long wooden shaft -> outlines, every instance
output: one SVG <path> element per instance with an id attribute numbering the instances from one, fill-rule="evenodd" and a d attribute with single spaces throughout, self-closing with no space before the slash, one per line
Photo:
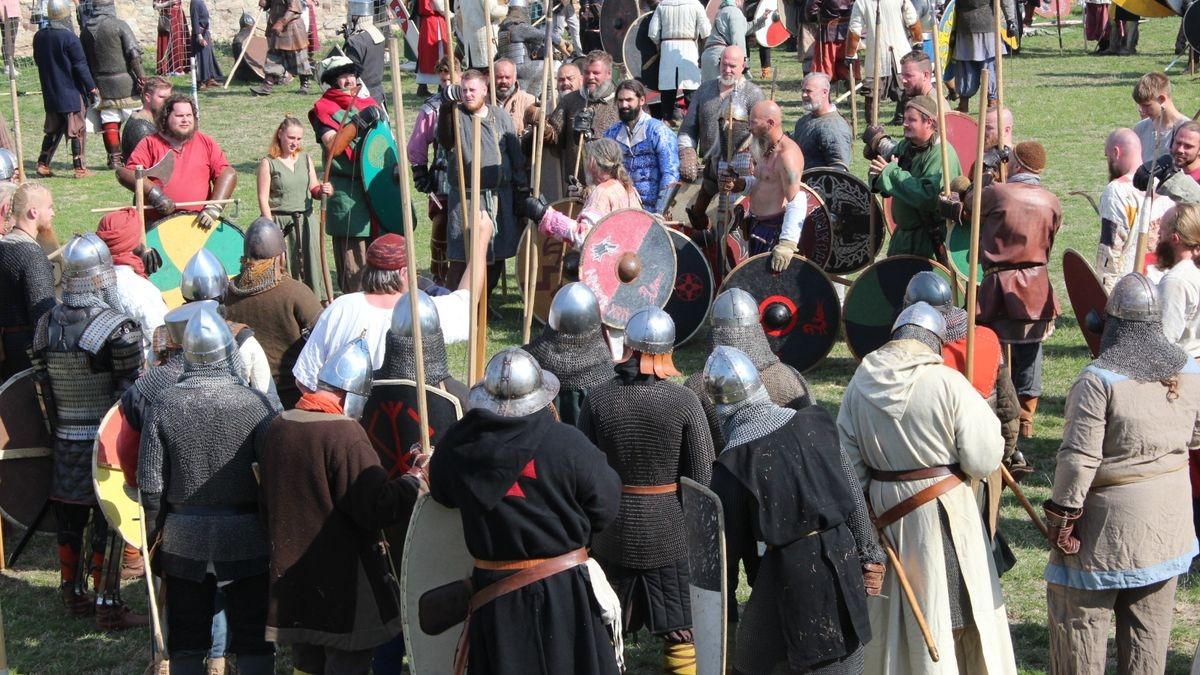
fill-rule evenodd
<path id="1" fill-rule="evenodd" d="M 1049 539 L 1049 532 L 1048 528 L 1026 496 L 1015 479 L 1007 468 L 1001 463 L 1000 468 L 1003 481 L 1007 485 L 1029 516 L 1033 523 L 1045 538 Z"/>
<path id="2" fill-rule="evenodd" d="M 485 16 L 485 25 L 488 57 L 489 99 L 490 104 L 493 106 L 497 105 L 497 98 L 495 72 L 495 40 L 494 29 L 489 8 L 493 0 L 485 0 L 484 7 L 486 11 Z"/>
<path id="3" fill-rule="evenodd" d="M 544 134 L 547 117 L 550 111 L 548 106 L 551 83 L 550 73 L 553 60 L 550 46 L 553 22 L 548 20 L 546 24 L 546 54 L 543 60 L 543 69 L 539 100 L 541 111 L 533 140 L 534 147 L 532 189 L 533 196 L 540 197 L 542 174 L 544 167 Z M 526 246 L 523 253 L 525 264 L 523 310 L 522 344 L 528 344 L 531 338 L 536 277 L 535 268 L 540 257 L 535 254 L 537 229 L 538 224 L 531 221 L 527 227 Z M 553 1 L 551 0 L 544 18 L 548 18 L 553 10 Z"/>
<path id="4" fill-rule="evenodd" d="M 412 193 L 410 181 L 410 167 L 407 153 L 402 149 L 397 152 L 400 168 L 401 207 L 405 240 L 408 295 L 410 302 L 412 333 L 414 344 L 414 362 L 422 453 L 429 454 L 432 450 L 429 429 L 429 415 L 426 385 L 417 273 L 417 269 L 412 216 Z M 405 137 L 404 131 L 406 127 L 402 93 L 402 78 L 399 59 L 400 41 L 393 34 L 388 40 L 392 85 L 392 95 L 395 123 L 395 136 L 398 140 Z"/>
<path id="5" fill-rule="evenodd" d="M 472 292 L 477 292 L 472 311 L 476 326 L 469 349 L 470 361 L 469 383 L 473 385 L 482 377 L 485 356 L 486 334 L 487 289 L 486 284 L 480 284 L 479 274 L 486 274 L 484 267 L 486 256 L 484 261 L 469 260 Z M 472 146 L 471 189 L 471 240 L 479 235 L 479 225 L 482 209 L 480 192 L 481 170 L 481 118 L 477 115 L 472 115 Z"/>
<path id="6" fill-rule="evenodd" d="M 1058 0 L 1053 0 L 1056 12 L 1056 26 L 1059 52 L 1061 56 L 1063 51 L 1062 22 L 1061 6 Z"/>
<path id="7" fill-rule="evenodd" d="M 1002 113 L 1004 108 L 1003 89 L 1004 82 L 1003 75 L 1003 59 L 1004 43 L 1002 37 L 1004 22 L 1002 14 L 1001 0 L 993 0 L 993 10 L 995 18 L 995 28 L 996 32 L 995 39 L 995 81 L 997 92 L 996 100 L 997 120 L 997 130 L 998 146 L 1004 147 L 1003 130 L 1003 118 Z M 1057 6 L 1058 0 L 1054 0 Z"/>
<path id="8" fill-rule="evenodd" d="M 966 307 L 967 321 L 965 368 L 965 375 L 968 381 L 973 381 L 975 362 L 975 333 L 978 283 L 978 267 L 981 211 L 981 204 L 983 188 L 983 164 L 986 106 L 979 106 L 978 141 L 974 167 L 973 178 L 971 225 L 967 274 L 968 278 Z M 985 91 L 988 84 L 989 74 L 984 68 L 981 73 L 981 91 Z"/>
<path id="9" fill-rule="evenodd" d="M 17 162 L 17 174 L 19 181 L 24 182 L 26 178 L 23 161 L 23 144 L 20 117 L 20 111 L 18 101 L 16 78 L 10 76 L 9 83 L 14 133 L 15 151 Z"/>
<path id="10" fill-rule="evenodd" d="M 176 207 L 217 205 L 222 205 L 239 202 L 240 198 L 205 200 L 178 202 L 174 203 Z M 92 213 L 105 213 L 118 211 L 129 208 L 128 206 L 116 206 L 112 207 L 94 208 L 88 211 Z M 138 196 L 142 194 L 138 186 L 144 186 L 144 182 L 140 184 L 136 182 L 140 180 L 144 181 L 144 177 L 139 178 L 135 175 L 135 205 L 139 201 Z"/>
<path id="11" fill-rule="evenodd" d="M 250 43 L 254 36 L 259 22 L 266 10 L 260 10 L 254 18 L 249 32 L 249 36 L 243 44 L 240 52 L 232 67 L 228 76 L 223 85 L 223 89 L 228 89 L 233 77 L 244 58 L 248 50 Z"/>
<path id="12" fill-rule="evenodd" d="M 474 261 L 470 260 L 471 242 L 470 223 L 468 219 L 466 181 L 463 156 L 463 140 L 459 110 L 456 105 L 452 119 L 452 125 L 454 137 L 454 152 L 456 163 L 456 180 L 459 198 L 461 223 L 464 230 L 464 243 L 469 274 Z M 456 84 L 460 83 L 457 60 L 455 55 L 453 39 L 454 29 L 448 2 L 443 14 L 447 25 L 446 42 L 446 54 L 450 67 L 451 83 Z M 477 328 L 474 311 L 474 286 L 471 291 L 469 331 L 468 344 L 473 344 Z M 467 381 L 474 384 L 470 378 L 471 368 L 470 352 L 468 348 Z"/>
<path id="13" fill-rule="evenodd" d="M 849 69 L 849 84 L 852 139 L 858 139 L 858 130 L 857 117 L 858 113 L 855 93 L 856 85 L 855 83 L 854 68 L 852 64 Z"/>
<path id="14" fill-rule="evenodd" d="M 1145 273 L 1145 262 L 1148 249 L 1149 233 L 1150 224 L 1153 218 L 1155 197 L 1159 183 L 1152 170 L 1141 211 L 1139 209 L 1138 218 L 1135 263 L 1133 271 L 1139 273 Z M 1159 121 L 1161 126 L 1156 126 L 1154 157 L 1152 161 L 1156 162 L 1161 155 L 1163 142 L 1169 132 L 1159 132 L 1157 129 L 1166 126 L 1166 114 L 1163 110 Z"/>
<path id="15" fill-rule="evenodd" d="M 145 172 L 144 166 L 138 164 L 135 168 L 135 192 L 134 199 L 140 231 L 141 242 L 144 246 L 147 242 L 147 237 L 145 211 L 145 198 L 144 194 Z"/>
<path id="16" fill-rule="evenodd" d="M 149 549 L 151 544 L 148 540 L 148 531 L 145 511 L 139 495 L 138 501 L 139 519 L 139 525 L 142 540 L 139 550 L 143 559 L 148 596 L 149 617 L 154 647 L 161 661 L 166 661 L 169 657 L 166 647 L 157 597 L 157 587 L 152 569 Z"/>
<path id="17" fill-rule="evenodd" d="M 901 561 L 895 548 L 885 528 L 876 526 L 879 538 L 907 601 L 910 610 L 919 628 L 931 659 L 936 663 L 941 659 L 937 646 Z M 875 521 L 874 509 L 870 509 L 870 515 L 873 522 Z"/>
<path id="18" fill-rule="evenodd" d="M 872 97 L 869 121 L 869 125 L 874 126 L 879 124 L 879 100 L 881 92 L 881 62 L 880 43 L 881 21 L 881 0 L 876 0 L 874 27 L 872 31 L 873 72 Z"/>
<path id="19" fill-rule="evenodd" d="M 938 132 L 942 173 L 943 194 L 949 196 L 951 192 L 950 185 L 952 178 L 949 174 L 948 145 L 945 122 L 945 100 L 943 92 L 944 80 L 944 75 L 941 57 L 940 44 L 935 42 L 934 55 L 934 67 L 936 78 L 936 93 L 935 100 L 937 111 Z M 934 9 L 934 26 L 940 25 L 940 16 L 935 4 Z"/>

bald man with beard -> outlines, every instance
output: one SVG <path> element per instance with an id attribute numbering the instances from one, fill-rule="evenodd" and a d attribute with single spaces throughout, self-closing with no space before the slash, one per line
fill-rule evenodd
<path id="1" fill-rule="evenodd" d="M 1105 153 L 1110 181 L 1105 187 L 1101 195 L 1099 204 L 1100 234 L 1095 266 L 1106 290 L 1110 290 L 1121 277 L 1132 270 L 1132 259 L 1127 261 L 1125 253 L 1134 251 L 1132 246 L 1127 246 L 1135 231 L 1136 217 L 1144 199 L 1144 192 L 1133 186 L 1133 175 L 1141 163 L 1141 143 L 1135 132 L 1128 128 L 1119 128 L 1110 133 L 1105 143 Z"/>
<path id="2" fill-rule="evenodd" d="M 749 200 L 750 255 L 756 255 L 768 251 L 772 252 L 771 267 L 776 273 L 787 269 L 798 247 L 807 208 L 807 197 L 801 186 L 804 158 L 799 146 L 783 133 L 780 107 L 773 100 L 762 100 L 750 110 L 751 151 L 753 175 L 742 178 L 728 170 L 722 174 L 721 189 L 745 194 Z"/>

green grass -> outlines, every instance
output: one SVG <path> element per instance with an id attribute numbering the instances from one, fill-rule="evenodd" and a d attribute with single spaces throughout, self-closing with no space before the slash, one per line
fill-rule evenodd
<path id="1" fill-rule="evenodd" d="M 1037 139 L 1047 147 L 1049 159 L 1043 183 L 1063 201 L 1064 223 L 1052 257 L 1051 274 L 1066 313 L 1046 345 L 1045 381 L 1034 438 L 1020 445 L 1039 470 L 1026 482 L 1026 493 L 1035 504 L 1048 497 L 1054 461 L 1063 426 L 1063 400 L 1070 385 L 1088 358 L 1061 283 L 1059 258 L 1065 248 L 1077 248 L 1090 260 L 1098 239 L 1098 218 L 1084 200 L 1067 194 L 1076 189 L 1098 195 L 1107 180 L 1102 144 L 1110 130 L 1137 122 L 1137 111 L 1129 95 L 1137 76 L 1168 64 L 1178 20 L 1154 20 L 1143 24 L 1140 56 L 1098 58 L 1084 53 L 1080 26 L 1063 29 L 1064 52 L 1060 55 L 1053 30 L 1027 39 L 1022 55 L 1005 61 L 1005 100 L 1016 116 L 1015 140 Z M 4 608 L 9 661 L 16 673 L 138 673 L 146 666 L 149 652 L 145 632 L 110 635 L 97 632 L 92 621 L 64 619 L 56 595 L 57 574 L 51 536 L 37 536 L 17 569 L 0 574 L 0 600 Z M 284 112 L 303 117 L 316 98 L 296 95 L 294 83 L 266 99 L 251 98 L 244 84 L 234 84 L 229 90 L 200 93 L 201 129 L 217 138 L 239 173 L 243 214 L 235 221 L 244 226 L 257 214 L 253 171 Z M 1023 673 L 1045 673 L 1048 665 L 1044 582 L 1040 579 L 1048 550 L 1013 497 L 1005 496 L 1002 527 L 1019 559 L 1017 566 L 1002 579 L 1018 664 Z M 56 225 L 60 238 L 95 228 L 97 219 L 88 208 L 128 203 L 130 193 L 118 187 L 110 171 L 89 179 L 54 178 L 44 181 L 55 194 L 58 211 Z M 1180 583 L 1168 673 L 1186 673 L 1200 633 L 1200 580 L 1191 574 Z M 809 376 L 821 404 L 835 412 L 856 363 L 842 343 Z M 488 353 L 520 342 L 519 305 L 513 275 L 509 274 L 510 294 L 497 302 L 505 319 L 490 323 Z M 790 129 L 798 112 L 800 67 L 793 54 L 778 52 L 778 98 L 785 111 L 785 129 Z M 26 164 L 31 176 L 41 137 L 41 104 L 39 96 L 20 97 Z M 633 673 L 661 673 L 661 643 L 643 633 L 627 643 L 627 659 Z M 1172 71 L 1178 108 L 1190 116 L 1200 105 L 1194 77 L 1183 76 L 1179 65 Z M 696 344 L 680 350 L 676 361 L 686 374 L 703 366 L 701 349 Z M 419 203 L 418 250 L 427 262 L 428 229 L 422 199 Z M 411 125 L 418 104 L 412 79 L 405 77 L 406 124 Z M 89 165 L 98 172 L 103 164 L 103 145 L 95 135 L 88 142 Z M 28 62 L 21 67 L 20 87 L 27 92 L 38 89 L 36 69 Z M 125 597 L 137 607 L 144 607 L 144 584 L 134 581 L 125 586 Z M 466 355 L 461 348 L 451 350 L 451 370 L 462 374 Z M 63 146 L 54 165 L 59 174 L 69 174 L 69 156 Z M 19 532 L 9 526 L 4 533 L 10 551 Z M 865 175 L 865 161 L 856 157 L 853 173 Z M 286 656 L 279 661 L 279 672 L 290 672 Z M 893 108 L 885 103 L 881 116 L 888 120 Z M 227 50 L 221 57 L 225 68 L 233 61 Z M 191 86 L 181 77 L 176 86 Z"/>

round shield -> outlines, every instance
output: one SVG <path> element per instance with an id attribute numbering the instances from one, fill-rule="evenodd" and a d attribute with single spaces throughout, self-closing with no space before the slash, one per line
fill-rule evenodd
<path id="1" fill-rule="evenodd" d="M 518 286 L 524 291 L 526 280 L 526 251 L 529 233 L 533 231 L 535 244 L 535 277 L 533 308 L 534 315 L 542 324 L 547 321 L 549 308 L 555 294 L 569 279 L 564 278 L 564 259 L 570 248 L 561 241 L 543 234 L 535 227 L 526 229 L 518 246 L 517 265 Z M 576 217 L 583 206 L 580 202 L 568 198 L 550 204 L 554 209 L 571 217 Z"/>
<path id="2" fill-rule="evenodd" d="M 957 111 L 945 111 L 946 133 L 948 141 L 958 157 L 960 166 L 965 176 L 972 177 L 975 158 L 978 150 L 978 123 L 976 118 Z"/>
<path id="3" fill-rule="evenodd" d="M 703 251 L 687 236 L 676 230 L 669 230 L 674 247 L 677 267 L 673 291 L 664 309 L 672 318 L 675 324 L 676 334 L 675 347 L 688 343 L 706 322 L 714 296 L 715 284 L 709 263 Z"/>
<path id="4" fill-rule="evenodd" d="M 623 329 L 631 314 L 648 305 L 664 307 L 673 291 L 676 272 L 675 248 L 667 229 L 651 214 L 641 209 L 619 209 L 601 219 L 588 235 L 582 247 L 580 261 L 580 281 L 592 290 L 599 303 L 604 324 L 612 328 Z"/>
<path id="5" fill-rule="evenodd" d="M 938 23 L 938 28 L 936 36 L 937 54 L 944 69 L 950 62 L 950 41 L 954 30 L 956 14 L 956 0 L 949 0 L 942 8 Z"/>
<path id="6" fill-rule="evenodd" d="M 1184 15 L 1183 22 L 1183 29 L 1186 40 L 1193 50 L 1200 50 L 1200 9 L 1197 9 L 1200 3 L 1194 3 L 1189 6 Z"/>
<path id="7" fill-rule="evenodd" d="M 604 51 L 610 54 L 615 62 L 619 62 L 623 57 L 622 51 L 626 36 L 634 22 L 642 13 L 637 0 L 605 0 L 600 7 L 600 38 Z"/>
<path id="8" fill-rule="evenodd" d="M 1108 296 L 1100 279 L 1086 259 L 1074 249 L 1064 251 L 1062 268 L 1064 280 L 1073 311 L 1086 343 L 1093 357 L 1098 356 L 1101 334 L 1089 328 L 1088 315 L 1094 313 L 1097 318 L 1103 319 Z"/>
<path id="9" fill-rule="evenodd" d="M 0 387 L 0 514 L 9 522 L 26 529 L 32 525 L 47 504 L 50 494 L 54 467 L 53 456 L 53 438 L 45 424 L 32 376 L 33 369 L 27 369 L 14 375 Z M 38 525 L 38 530 L 44 532 L 56 532 L 56 522 L 52 509 L 48 509 Z"/>
<path id="10" fill-rule="evenodd" d="M 183 299 L 179 289 L 182 271 L 188 262 L 200 248 L 205 248 L 214 253 L 231 277 L 239 272 L 244 246 L 244 236 L 242 231 L 230 221 L 223 219 L 207 232 L 196 224 L 197 212 L 183 212 L 158 220 L 147 228 L 147 245 L 159 251 L 163 261 L 162 267 L 148 278 L 161 291 L 168 310 L 183 305 Z"/>
<path id="11" fill-rule="evenodd" d="M 649 12 L 637 18 L 625 36 L 622 51 L 625 67 L 632 77 L 640 81 L 650 90 L 656 90 L 658 84 L 659 48 L 649 36 Z"/>
<path id="12" fill-rule="evenodd" d="M 860 359 L 889 341 L 893 324 L 903 307 L 903 298 L 909 282 L 918 272 L 935 270 L 953 284 L 950 271 L 940 264 L 921 256 L 901 255 L 882 259 L 870 266 L 859 276 L 846 293 L 843 320 L 844 331 L 847 345 L 855 358 Z"/>
<path id="13" fill-rule="evenodd" d="M 755 32 L 755 37 L 758 45 L 762 47 L 773 48 L 783 44 L 791 35 L 783 20 L 782 11 L 777 0 L 760 0 L 755 11 L 754 20 L 750 23 L 755 23 L 761 17 L 767 17 L 766 24 Z"/>
<path id="14" fill-rule="evenodd" d="M 383 122 L 376 124 L 365 134 L 356 157 L 359 163 L 360 176 L 370 211 L 385 232 L 403 234 L 403 212 L 401 207 L 403 203 L 400 185 L 393 180 L 398 162 L 397 147 L 389 125 Z"/>
<path id="15" fill-rule="evenodd" d="M 807 210 L 797 252 L 805 258 L 823 268 L 827 266 L 832 255 L 833 246 L 832 239 L 832 219 L 829 210 L 820 194 L 810 186 L 802 183 L 799 187 L 808 193 L 807 204 Z"/>
<path id="16" fill-rule="evenodd" d="M 832 252 L 825 268 L 829 273 L 842 275 L 854 273 L 872 263 L 882 246 L 883 237 L 877 222 L 882 220 L 879 199 L 872 196 L 866 183 L 845 171 L 832 168 L 822 168 L 804 171 L 803 181 L 821 196 L 830 215 Z M 875 208 L 876 223 L 872 222 L 871 208 Z"/>
<path id="17" fill-rule="evenodd" d="M 246 77 L 239 67 L 240 78 L 245 81 L 261 81 L 265 79 L 265 66 L 267 62 L 268 42 L 264 36 L 258 34 L 251 36 L 245 49 L 245 54 L 242 65 L 253 73 L 254 78 Z"/>
<path id="18" fill-rule="evenodd" d="M 749 293 L 758 301 L 761 321 L 772 350 L 783 361 L 801 371 L 807 371 L 819 363 L 829 353 L 837 339 L 841 310 L 840 302 L 833 284 L 821 269 L 811 261 L 796 257 L 784 273 L 771 272 L 769 252 L 749 258 L 728 275 L 720 289 L 739 288 Z"/>
<path id="19" fill-rule="evenodd" d="M 951 225 L 947 233 L 946 250 L 950 263 L 960 283 L 964 287 L 968 283 L 969 255 L 971 227 L 969 221 Z M 983 278 L 983 272 L 982 265 L 976 264 L 976 276 L 977 282 L 981 282 Z"/>
<path id="20" fill-rule="evenodd" d="M 102 420 L 93 450 L 93 484 L 98 504 L 107 521 L 131 547 L 140 548 L 143 540 L 141 519 L 137 491 L 126 479 L 127 472 L 136 478 L 140 434 L 126 422 L 119 404 L 112 407 Z"/>
<path id="21" fill-rule="evenodd" d="M 1034 14 L 1042 18 L 1052 19 L 1065 18 L 1069 17 L 1072 9 L 1070 0 L 1040 0 L 1033 10 Z"/>
<path id="22" fill-rule="evenodd" d="M 1177 16 L 1182 13 L 1182 0 L 1114 0 L 1114 4 L 1131 13 L 1143 18 L 1159 18 Z"/>

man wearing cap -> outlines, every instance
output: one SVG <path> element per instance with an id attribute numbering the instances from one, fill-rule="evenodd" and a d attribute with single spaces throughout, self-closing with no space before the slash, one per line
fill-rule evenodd
<path id="1" fill-rule="evenodd" d="M 291 644 L 294 669 L 304 673 L 368 673 L 374 648 L 401 632 L 400 584 L 390 565 L 391 557 L 399 558 L 399 551 L 389 552 L 380 529 L 408 521 L 421 486 L 425 457 L 416 458 L 412 472 L 390 480 L 363 426 L 358 421 L 371 389 L 371 360 L 364 340 L 359 338 L 339 349 L 321 369 L 317 391 L 305 393 L 296 408 L 277 415 L 256 438 L 260 476 L 260 504 L 271 554 L 266 639 L 277 644 Z"/>
<path id="2" fill-rule="evenodd" d="M 852 136 L 850 127 L 830 99 L 830 76 L 816 71 L 806 76 L 802 82 L 801 94 L 802 98 L 801 107 L 807 113 L 797 120 L 792 138 L 801 149 L 805 167 L 810 169 L 827 167 L 838 168 L 848 172 L 851 159 L 850 151 Z"/>
<path id="3" fill-rule="evenodd" d="M 1012 379 L 1021 405 L 1020 436 L 1028 438 L 1033 436 L 1033 421 L 1041 391 L 1042 343 L 1052 334 L 1059 307 L 1049 276 L 1047 265 L 1055 237 L 1062 223 L 1062 210 L 1058 197 L 1041 186 L 1039 175 L 1046 165 L 1045 149 L 1037 141 L 1018 143 L 1011 156 L 1008 181 L 983 188 L 980 217 L 980 262 L 985 272 L 978 293 L 978 322 L 993 329 L 1011 354 Z M 969 193 L 963 202 L 971 204 Z"/>
<path id="4" fill-rule="evenodd" d="M 688 585 L 689 573 L 686 538 L 677 483 L 685 476 L 706 486 L 710 482 L 714 452 L 707 421 L 696 393 L 667 379 L 679 375 L 672 361 L 676 327 L 668 313 L 650 305 L 632 314 L 625 328 L 625 360 L 615 366 L 616 377 L 590 390 L 577 422 L 580 430 L 607 455 L 609 464 L 622 479 L 620 514 L 614 524 L 594 539 L 592 549 L 621 600 L 625 630 L 631 634 L 643 627 L 664 641 L 664 667 L 668 673 L 694 672 L 696 659 Z"/>
<path id="5" fill-rule="evenodd" d="M 112 258 L 117 281 L 117 290 L 124 312 L 137 321 L 141 329 L 144 357 L 148 362 L 151 357 L 151 337 L 156 329 L 163 324 L 167 308 L 160 290 L 147 278 L 161 266 L 161 256 L 154 248 L 145 246 L 141 240 L 141 226 L 134 208 L 127 208 L 104 215 L 99 222 L 96 234 L 108 247 Z"/>
<path id="6" fill-rule="evenodd" d="M 938 212 L 938 199 L 943 187 L 943 179 L 935 100 L 928 96 L 916 96 L 906 103 L 903 119 L 904 139 L 895 144 L 880 125 L 869 127 L 864 133 L 864 155 L 870 159 L 869 183 L 873 191 L 886 197 L 892 197 L 892 211 L 896 226 L 888 247 L 887 255 L 916 255 L 934 259 L 944 246 L 946 231 L 944 219 Z M 947 146 L 949 176 L 958 176 L 962 171 L 954 147 Z"/>
<path id="7" fill-rule="evenodd" d="M 281 403 L 286 410 L 294 407 L 300 395 L 291 373 L 309 332 L 313 327 L 322 311 L 320 301 L 308 286 L 287 275 L 283 262 L 285 243 L 284 234 L 273 220 L 259 217 L 245 231 L 244 251 L 239 275 L 231 280 L 225 298 L 225 315 L 230 320 L 246 324 L 252 329 L 265 354 Z"/>
<path id="8" fill-rule="evenodd" d="M 326 214 L 326 231 L 332 238 L 338 287 L 342 293 L 352 293 L 360 290 L 360 281 L 368 243 L 377 230 L 366 201 L 366 193 L 359 176 L 357 160 L 358 142 L 357 136 L 333 158 L 329 180 L 335 190 L 324 207 Z M 334 55 L 320 62 L 319 71 L 321 85 L 327 87 L 307 115 L 321 146 L 323 161 L 328 162 L 335 137 L 344 124 L 354 123 L 360 134 L 381 117 L 380 105 L 373 98 L 357 96 L 360 67 L 345 56 Z"/>
<path id="9" fill-rule="evenodd" d="M 864 645 L 872 639 L 866 596 L 879 594 L 884 578 L 886 556 L 871 525 L 858 479 L 840 445 L 834 420 L 822 407 L 811 405 L 795 411 L 772 403 L 750 358 L 734 348 L 721 346 L 710 355 L 702 373 L 707 394 L 716 402 L 720 422 L 728 432 L 729 443 L 714 464 L 712 487 L 724 507 L 726 552 L 753 552 L 749 576 L 754 586 L 738 629 L 733 665 L 735 674 L 774 673 L 784 663 L 788 671 L 862 673 Z M 760 541 L 766 545 L 761 561 L 756 556 Z M 735 565 L 728 572 L 731 582 L 738 576 Z"/>
<path id="10" fill-rule="evenodd" d="M 621 487 L 619 475 L 607 464 L 604 456 L 579 430 L 557 421 L 550 405 L 559 388 L 558 380 L 521 349 L 508 348 L 495 355 L 485 368 L 483 381 L 470 390 L 470 410 L 443 437 L 429 463 L 429 493 L 435 501 L 460 511 L 468 551 L 476 560 L 471 577 L 476 593 L 497 590 L 495 583 L 521 575 L 521 583 L 475 609 L 470 616 L 468 651 L 457 656 L 470 664 L 470 672 L 499 675 L 535 673 L 573 673 L 577 675 L 616 675 L 618 671 L 613 645 L 621 635 L 608 633 L 600 611 L 621 611 L 601 603 L 607 584 L 598 566 L 588 560 L 587 546 L 617 517 Z"/>
<path id="11" fill-rule="evenodd" d="M 1115 619 L 1117 673 L 1165 673 L 1179 576 L 1185 574 L 1198 550 L 1193 530 L 1187 469 L 1188 455 L 1196 449 L 1196 422 L 1200 415 L 1200 368 L 1187 353 L 1164 336 L 1154 285 L 1141 274 L 1130 274 L 1118 281 L 1107 301 L 1100 356 L 1084 368 L 1067 395 L 1062 443 L 1058 452 L 1051 496 L 1044 504 L 1052 552 L 1046 567 L 1050 670 L 1055 673 L 1096 673 L 1104 670 L 1109 659 L 1107 641 Z"/>
<path id="12" fill-rule="evenodd" d="M 399 299 L 409 290 L 406 270 L 408 265 L 404 237 L 390 232 L 371 243 L 362 272 L 363 291 L 342 295 L 323 311 L 313 327 L 292 371 L 302 392 L 317 390 L 319 370 L 332 353 L 366 331 L 366 339 L 375 370 L 382 366 L 386 349 L 388 331 L 392 324 L 393 311 Z M 431 298 L 447 343 L 464 342 L 469 335 L 470 274 L 463 274 L 458 289 L 450 294 Z M 491 231 L 489 222 L 481 219 L 479 236 L 474 238 L 472 264 L 483 261 Z M 475 292 L 482 292 L 481 278 Z"/>
<path id="13" fill-rule="evenodd" d="M 874 521 L 895 548 L 943 660 L 959 664 L 959 673 L 1017 673 L 1003 597 L 970 480 L 984 478 L 998 468 L 1004 450 L 998 422 L 985 401 L 960 374 L 942 363 L 946 324 L 939 311 L 920 301 L 902 311 L 893 328 L 891 341 L 865 357 L 847 387 L 837 418 L 840 440 L 863 486 Z M 869 604 L 873 639 L 866 648 L 864 673 L 896 674 L 939 672 L 920 639 L 921 634 L 895 574 L 885 576 L 881 597 Z"/>
<path id="14" fill-rule="evenodd" d="M 301 0 L 259 0 L 259 6 L 268 11 L 266 33 L 268 44 L 267 58 L 264 66 L 265 82 L 250 89 L 255 96 L 268 96 L 275 85 L 281 83 L 287 74 L 298 76 L 300 84 L 299 93 L 307 96 L 312 73 L 312 68 L 308 58 L 308 40 L 302 19 Z"/>
<path id="15" fill-rule="evenodd" d="M 12 197 L 13 228 L 0 241 L 0 379 L 6 381 L 9 377 L 30 367 L 29 348 L 37 328 L 47 314 L 56 304 L 53 269 L 37 240 L 40 231 L 52 228 L 54 211 L 52 194 L 43 186 L 33 182 L 20 186 Z"/>

